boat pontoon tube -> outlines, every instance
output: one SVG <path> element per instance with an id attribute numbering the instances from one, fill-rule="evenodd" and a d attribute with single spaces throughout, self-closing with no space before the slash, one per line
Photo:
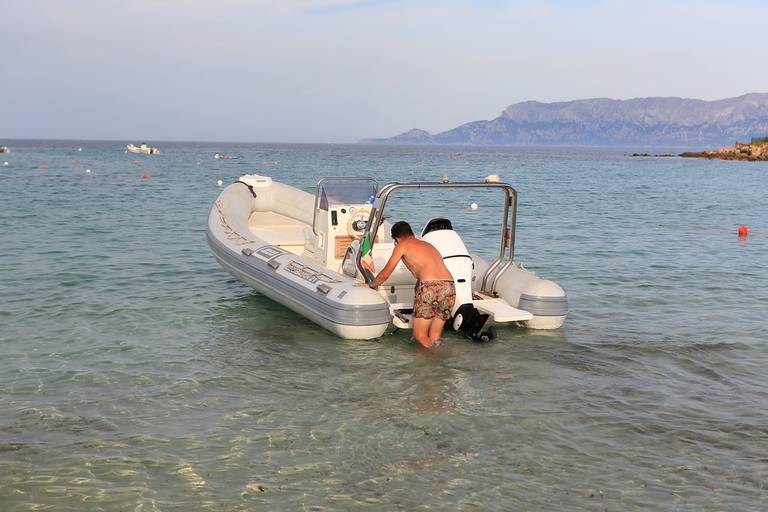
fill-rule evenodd
<path id="1" fill-rule="evenodd" d="M 307 193 L 267 179 L 263 182 L 237 182 L 230 185 L 223 191 L 210 210 L 207 229 L 207 241 L 214 255 L 225 270 L 263 294 L 302 315 L 341 337 L 351 339 L 369 339 L 381 336 L 392 319 L 387 302 L 377 291 L 356 284 L 354 279 L 329 270 L 316 261 L 301 255 L 304 246 L 313 242 L 311 226 L 313 197 Z M 274 219 L 282 219 L 283 226 L 273 223 L 252 229 L 253 218 L 258 216 Z M 258 237 L 261 232 L 266 238 Z"/>

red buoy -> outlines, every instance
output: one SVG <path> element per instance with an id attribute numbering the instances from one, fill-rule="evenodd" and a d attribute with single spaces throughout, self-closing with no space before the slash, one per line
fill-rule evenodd
<path id="1" fill-rule="evenodd" d="M 150 178 L 150 177 L 149 173 L 145 172 L 141 174 L 141 179 L 146 180 Z"/>
<path id="2" fill-rule="evenodd" d="M 747 226 L 744 225 L 740 225 L 738 229 L 738 236 L 741 238 L 745 238 L 749 235 L 749 230 Z"/>

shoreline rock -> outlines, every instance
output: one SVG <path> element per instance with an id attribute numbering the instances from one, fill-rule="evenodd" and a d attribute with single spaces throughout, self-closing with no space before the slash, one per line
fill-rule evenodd
<path id="1" fill-rule="evenodd" d="M 685 158 L 698 158 L 747 161 L 768 161 L 768 143 L 763 142 L 757 143 L 744 144 L 736 142 L 735 146 L 713 150 L 698 152 L 685 152 L 678 155 Z"/>

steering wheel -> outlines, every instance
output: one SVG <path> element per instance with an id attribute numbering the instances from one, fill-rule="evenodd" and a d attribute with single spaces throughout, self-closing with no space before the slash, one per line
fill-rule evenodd
<path id="1" fill-rule="evenodd" d="M 369 217 L 372 210 L 372 205 L 364 205 L 360 207 L 349 217 L 347 225 L 347 232 L 355 236 L 359 236 L 363 234 L 366 228 Z"/>

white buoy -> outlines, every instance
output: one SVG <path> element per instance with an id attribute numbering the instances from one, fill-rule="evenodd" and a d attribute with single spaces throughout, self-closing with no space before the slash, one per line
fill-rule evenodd
<path id="1" fill-rule="evenodd" d="M 78 150 L 78 152 L 82 152 L 82 147 L 79 147 Z"/>
<path id="2" fill-rule="evenodd" d="M 7 162 L 6 160 L 3 165 L 6 166 L 10 165 L 9 164 L 8 160 Z"/>
<path id="3" fill-rule="evenodd" d="M 91 173 L 91 170 L 90 169 L 86 169 L 86 173 Z"/>
<path id="4" fill-rule="evenodd" d="M 474 210 L 478 209 L 478 207 L 479 207 L 477 203 L 471 203 L 470 208 Z"/>
<path id="5" fill-rule="evenodd" d="M 496 174 L 493 174 L 486 176 L 484 180 L 485 183 L 499 183 L 500 179 L 498 175 Z"/>
<path id="6" fill-rule="evenodd" d="M 223 185 L 223 181 L 222 180 L 218 180 L 217 183 L 218 186 L 222 186 Z"/>

